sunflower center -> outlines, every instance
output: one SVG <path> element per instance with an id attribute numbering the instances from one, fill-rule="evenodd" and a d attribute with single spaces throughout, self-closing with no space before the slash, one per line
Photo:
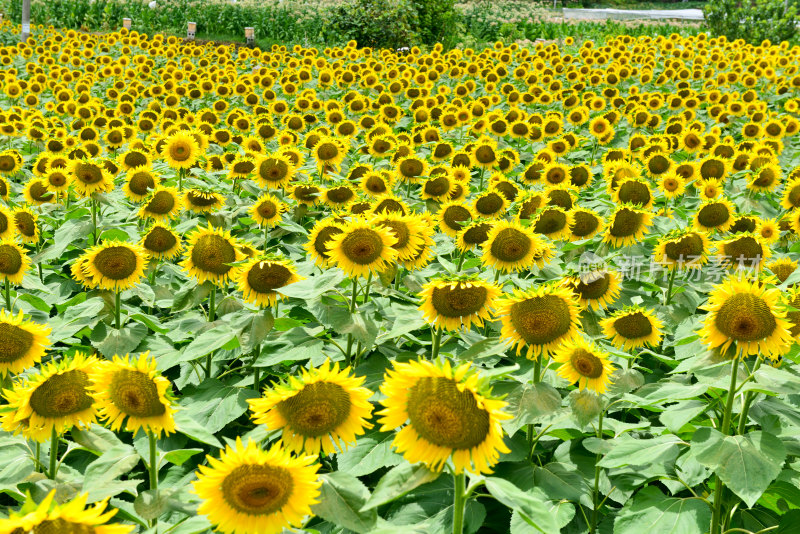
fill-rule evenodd
<path id="1" fill-rule="evenodd" d="M 640 228 L 643 218 L 643 214 L 637 212 L 626 208 L 624 208 L 615 214 L 613 223 L 609 231 L 612 236 L 617 237 L 625 237 L 635 235 Z"/>
<path id="2" fill-rule="evenodd" d="M 23 357 L 33 346 L 34 342 L 34 338 L 33 334 L 26 330 L 17 326 L 6 323 L 0 323 L 0 363 L 9 363 L 14 362 Z"/>
<path id="3" fill-rule="evenodd" d="M 161 253 L 171 249 L 177 242 L 176 237 L 171 232 L 164 228 L 160 227 L 154 227 L 148 233 L 143 243 L 145 248 L 150 251 Z"/>
<path id="4" fill-rule="evenodd" d="M 288 422 L 288 426 L 297 433 L 307 437 L 317 437 L 330 433 L 346 421 L 351 411 L 351 402 L 348 393 L 341 385 L 329 382 L 315 382 L 306 385 L 297 394 L 281 402 L 277 406 L 278 411 Z"/>
<path id="5" fill-rule="evenodd" d="M 726 223 L 730 218 L 730 213 L 726 205 L 721 203 L 713 203 L 705 205 L 701 208 L 698 214 L 698 220 L 704 227 L 711 228 L 719 226 Z"/>
<path id="6" fill-rule="evenodd" d="M 403 250 L 408 244 L 410 237 L 410 232 L 408 226 L 401 221 L 382 221 L 380 225 L 391 230 L 397 241 L 392 247 L 396 250 Z"/>
<path id="7" fill-rule="evenodd" d="M 435 445 L 458 450 L 470 449 L 484 442 L 490 432 L 490 418 L 487 411 L 479 407 L 472 392 L 468 390 L 459 391 L 455 380 L 439 377 L 423 377 L 418 380 L 408 393 L 407 409 L 411 426 L 422 438 Z"/>
<path id="8" fill-rule="evenodd" d="M 443 216 L 443 220 L 448 227 L 455 230 L 461 230 L 463 227 L 465 222 L 470 220 L 471 216 L 469 210 L 462 206 L 449 206 L 446 210 Z"/>
<path id="9" fill-rule="evenodd" d="M 381 257 L 384 247 L 383 242 L 380 235 L 371 229 L 361 228 L 351 232 L 342 240 L 342 250 L 347 259 L 360 265 L 370 265 Z"/>
<path id="10" fill-rule="evenodd" d="M 241 465 L 232 470 L 225 478 L 222 483 L 222 493 L 226 503 L 239 512 L 250 515 L 268 515 L 279 511 L 289 500 L 293 492 L 294 483 L 291 473 L 286 469 L 282 467 L 263 465 Z"/>
<path id="11" fill-rule="evenodd" d="M 788 194 L 787 198 L 790 204 L 795 207 L 800 207 L 800 185 L 793 187 Z"/>
<path id="12" fill-rule="evenodd" d="M 710 160 L 703 163 L 700 167 L 700 173 L 703 179 L 708 179 L 713 178 L 715 179 L 722 178 L 725 172 L 725 167 L 723 163 L 719 161 L 715 160 Z"/>
<path id="13" fill-rule="evenodd" d="M 257 205 L 256 211 L 262 218 L 266 219 L 270 219 L 277 214 L 277 207 L 273 201 L 266 200 Z"/>
<path id="14" fill-rule="evenodd" d="M 317 157 L 322 161 L 329 161 L 334 159 L 339 156 L 340 151 L 338 146 L 334 143 L 328 142 L 324 142 L 317 147 L 316 150 Z"/>
<path id="15" fill-rule="evenodd" d="M 175 197 L 168 191 L 158 191 L 148 203 L 145 210 L 155 214 L 161 215 L 169 213 L 175 207 Z"/>
<path id="16" fill-rule="evenodd" d="M 652 174 L 661 174 L 665 172 L 669 169 L 670 165 L 670 161 L 664 156 L 660 155 L 656 155 L 650 160 L 648 164 L 648 168 Z"/>
<path id="17" fill-rule="evenodd" d="M 217 275 L 223 275 L 229 272 L 231 268 L 230 264 L 236 261 L 236 255 L 234 247 L 228 240 L 221 236 L 213 234 L 200 236 L 192 248 L 191 257 L 192 263 L 204 271 L 211 272 Z"/>
<path id="18" fill-rule="evenodd" d="M 102 170 L 98 166 L 90 164 L 80 163 L 76 165 L 74 173 L 77 178 L 86 184 L 95 184 L 103 180 Z"/>
<path id="19" fill-rule="evenodd" d="M 514 304 L 510 308 L 510 317 L 512 325 L 516 331 L 529 345 L 543 345 L 551 342 L 568 333 L 571 327 L 571 317 L 568 303 L 562 298 L 556 295 L 544 295 L 537 297 L 530 298 Z"/>
<path id="20" fill-rule="evenodd" d="M 191 149 L 188 143 L 179 140 L 172 142 L 169 146 L 169 154 L 172 160 L 180 162 L 187 161 L 191 156 Z"/>
<path id="21" fill-rule="evenodd" d="M 768 304 L 758 296 L 748 293 L 739 293 L 731 296 L 725 301 L 717 312 L 714 321 L 719 331 L 732 340 L 745 342 L 761 340 L 771 335 L 777 326 L 775 318 L 772 313 Z"/>
<path id="22" fill-rule="evenodd" d="M 125 164 L 130 167 L 136 167 L 144 165 L 148 163 L 147 157 L 143 154 L 138 152 L 132 152 L 125 155 L 124 160 Z"/>
<path id="23" fill-rule="evenodd" d="M 559 231 L 563 229 L 567 222 L 567 215 L 563 212 L 551 209 L 542 213 L 534 224 L 534 231 L 539 234 L 548 235 Z"/>
<path id="24" fill-rule="evenodd" d="M 505 262 L 516 262 L 524 258 L 530 251 L 532 246 L 531 239 L 522 232 L 514 228 L 505 228 L 500 231 L 492 242 L 490 250 L 493 257 Z"/>
<path id="25" fill-rule="evenodd" d="M 52 376 L 37 387 L 31 395 L 30 402 L 32 408 L 37 415 L 48 418 L 57 418 L 73 414 L 89 408 L 93 402 L 92 398 L 87 393 L 86 389 L 89 383 L 87 374 L 79 370 L 72 370 L 64 373 Z"/>
<path id="26" fill-rule="evenodd" d="M 575 291 L 579 294 L 582 299 L 593 300 L 599 299 L 606 295 L 611 281 L 611 275 L 608 273 L 602 273 L 598 279 L 588 283 L 581 281 L 575 286 Z"/>
<path id="27" fill-rule="evenodd" d="M 650 191 L 646 184 L 636 181 L 628 181 L 620 186 L 618 194 L 620 199 L 623 203 L 629 203 L 641 206 L 647 205 L 651 199 Z"/>
<path id="28" fill-rule="evenodd" d="M 16 165 L 16 160 L 11 156 L 6 155 L 2 155 L 0 158 L 0 171 L 8 172 L 14 169 Z"/>
<path id="29" fill-rule="evenodd" d="M 463 237 L 464 242 L 470 245 L 478 245 L 484 243 L 488 238 L 488 233 L 492 226 L 488 223 L 479 223 L 469 228 L 464 232 Z"/>
<path id="30" fill-rule="evenodd" d="M 649 336 L 653 331 L 653 326 L 647 316 L 640 312 L 636 312 L 621 317 L 615 320 L 613 324 L 614 330 L 621 336 L 628 339 L 636 339 Z"/>
<path id="31" fill-rule="evenodd" d="M 14 214 L 15 223 L 19 232 L 28 237 L 34 236 L 36 231 L 36 223 L 32 215 L 24 211 L 22 211 Z"/>
<path id="32" fill-rule="evenodd" d="M 145 195 L 149 189 L 155 188 L 155 181 L 152 175 L 148 172 L 136 172 L 131 178 L 129 182 L 129 188 L 135 195 Z"/>
<path id="33" fill-rule="evenodd" d="M 588 378 L 593 379 L 599 378 L 603 372 L 603 366 L 602 362 L 598 357 L 584 349 L 577 349 L 570 355 L 570 363 L 572 368 L 581 375 Z"/>
<path id="34" fill-rule="evenodd" d="M 796 269 L 795 265 L 789 264 L 781 264 L 770 268 L 778 278 L 781 283 L 785 282 L 788 278 Z"/>
<path id="35" fill-rule="evenodd" d="M 129 416 L 145 418 L 160 416 L 166 412 L 166 408 L 160 399 L 156 385 L 152 379 L 145 373 L 138 371 L 123 369 L 114 373 L 110 387 L 110 397 L 117 409 Z"/>
<path id="36" fill-rule="evenodd" d="M 336 203 L 343 203 L 348 201 L 354 197 L 354 192 L 350 188 L 345 186 L 334 188 L 327 191 L 327 197 L 329 201 Z"/>
<path id="37" fill-rule="evenodd" d="M 259 167 L 258 172 L 262 179 L 268 182 L 273 182 L 280 181 L 286 177 L 289 169 L 286 162 L 275 158 L 268 158 L 261 163 Z"/>
<path id="38" fill-rule="evenodd" d="M 698 235 L 694 233 L 683 237 L 675 241 L 667 243 L 664 250 L 667 257 L 673 261 L 678 261 L 682 260 L 687 261 L 700 256 L 703 252 L 703 239 Z"/>
<path id="39" fill-rule="evenodd" d="M 8 275 L 13 275 L 18 273 L 22 266 L 22 257 L 18 249 L 10 244 L 0 244 L 0 273 Z"/>
<path id="40" fill-rule="evenodd" d="M 786 313 L 787 320 L 791 323 L 790 333 L 792 337 L 797 337 L 800 333 L 800 311 L 791 311 Z M 790 304 L 790 306 L 796 309 L 800 310 L 800 296 L 794 298 Z"/>
<path id="41" fill-rule="evenodd" d="M 247 275 L 247 280 L 249 287 L 259 293 L 271 293 L 274 289 L 284 287 L 292 277 L 292 272 L 284 266 L 276 263 L 261 262 L 253 266 L 249 271 Z"/>
<path id="42" fill-rule="evenodd" d="M 460 284 L 454 287 L 448 285 L 444 287 L 438 287 L 434 288 L 431 299 L 433 307 L 439 315 L 446 317 L 466 317 L 483 310 L 486 302 L 488 292 L 485 287 L 475 286 L 469 287 Z"/>
<path id="43" fill-rule="evenodd" d="M 476 149 L 475 153 L 475 157 L 478 162 L 482 164 L 488 164 L 492 163 L 496 160 L 496 156 L 493 148 L 489 146 L 481 146 Z"/>
<path id="44" fill-rule="evenodd" d="M 96 269 L 106 278 L 114 280 L 121 280 L 129 277 L 135 272 L 137 265 L 137 257 L 134 251 L 125 246 L 114 246 L 103 249 L 99 252 L 94 259 L 93 263 Z"/>
<path id="45" fill-rule="evenodd" d="M 35 181 L 31 186 L 29 190 L 31 195 L 34 200 L 42 202 L 46 202 L 51 200 L 54 195 L 48 191 L 46 185 L 41 181 Z"/>
<path id="46" fill-rule="evenodd" d="M 450 188 L 450 183 L 447 177 L 441 176 L 426 182 L 424 189 L 427 194 L 433 196 L 439 196 L 444 194 L 448 192 Z"/>
<path id="47" fill-rule="evenodd" d="M 599 225 L 599 221 L 597 217 L 590 213 L 582 211 L 577 211 L 573 217 L 574 223 L 572 227 L 572 233 L 577 237 L 581 238 L 589 235 L 596 231 Z"/>
<path id="48" fill-rule="evenodd" d="M 80 523 L 71 522 L 61 518 L 51 519 L 45 520 L 31 529 L 36 534 L 93 534 L 97 531 L 93 526 Z M 14 531 L 15 534 L 19 531 L 20 534 L 24 531 L 21 527 Z"/>
<path id="49" fill-rule="evenodd" d="M 744 261 L 760 261 L 764 255 L 764 251 L 761 244 L 754 238 L 750 236 L 746 236 L 737 239 L 725 244 L 723 248 L 724 255 L 730 258 L 733 262 Z"/>
<path id="50" fill-rule="evenodd" d="M 331 226 L 322 229 L 316 236 L 314 243 L 314 249 L 321 257 L 326 259 L 329 258 L 329 253 L 327 246 L 332 237 L 343 232 L 343 230 L 335 226 Z"/>
<path id="51" fill-rule="evenodd" d="M 476 210 L 483 215 L 492 215 L 498 212 L 503 206 L 503 200 L 498 193 L 488 193 L 477 200 L 475 206 Z"/>

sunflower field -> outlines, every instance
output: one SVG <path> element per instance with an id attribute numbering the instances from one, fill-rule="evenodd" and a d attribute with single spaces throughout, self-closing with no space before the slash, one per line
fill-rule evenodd
<path id="1" fill-rule="evenodd" d="M 800 521 L 800 285 L 800 150 L 800 47 L 766 42 L 756 46 L 707 36 L 611 37 L 604 41 L 496 44 L 483 49 L 382 50 L 356 47 L 259 49 L 121 32 L 93 34 L 39 28 L 26 43 L 12 43 L 17 28 L 5 22 L 0 75 L 0 533 L 409 533 L 794 533 Z"/>

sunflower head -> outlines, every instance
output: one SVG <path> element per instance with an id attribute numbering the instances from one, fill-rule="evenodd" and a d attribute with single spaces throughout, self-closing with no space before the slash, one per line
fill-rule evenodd
<path id="1" fill-rule="evenodd" d="M 296 167 L 288 156 L 281 154 L 274 154 L 260 157 L 255 162 L 255 177 L 259 184 L 262 188 L 279 189 L 288 185 L 294 177 L 296 172 Z"/>
<path id="2" fill-rule="evenodd" d="M 363 220 L 356 220 L 345 224 L 342 228 L 342 232 L 332 236 L 328 244 L 328 251 L 332 263 L 340 267 L 349 277 L 364 276 L 371 272 L 376 274 L 383 270 L 398 257 L 398 253 L 393 247 L 398 241 L 391 229 Z"/>
<path id="3" fill-rule="evenodd" d="M 452 276 L 431 281 L 424 285 L 420 295 L 422 302 L 420 309 L 429 324 L 449 330 L 470 329 L 473 323 L 480 327 L 484 320 L 488 320 L 500 294 L 500 290 L 497 286 L 474 277 L 462 276 Z"/>
<path id="4" fill-rule="evenodd" d="M 25 274 L 31 265 L 31 261 L 24 249 L 13 240 L 8 239 L 4 240 L 0 240 L 0 280 L 6 280 L 11 283 L 18 284 L 22 283 Z"/>
<path id="5" fill-rule="evenodd" d="M 613 372 L 613 367 L 609 359 L 608 353 L 599 349 L 594 343 L 588 343 L 582 339 L 577 338 L 564 344 L 553 353 L 553 361 L 561 364 L 557 371 L 560 376 L 572 383 L 576 383 L 581 390 L 588 388 L 598 393 L 604 393 L 610 381 L 610 377 Z"/>
<path id="6" fill-rule="evenodd" d="M 250 208 L 249 213 L 258 224 L 267 227 L 274 227 L 279 223 L 281 216 L 288 208 L 286 204 L 273 195 L 269 194 L 262 194 Z"/>
<path id="7" fill-rule="evenodd" d="M 529 268 L 535 262 L 535 256 L 539 248 L 539 241 L 529 229 L 517 223 L 502 221 L 495 223 L 489 234 L 483 246 L 482 262 L 504 272 L 517 271 Z"/>
<path id="8" fill-rule="evenodd" d="M 651 311 L 639 306 L 634 306 L 617 311 L 609 317 L 602 320 L 600 324 L 606 337 L 610 339 L 612 344 L 624 350 L 629 350 L 644 346 L 656 346 L 660 341 L 662 336 L 661 329 L 664 325 Z"/>
<path id="9" fill-rule="evenodd" d="M 197 189 L 188 189 L 184 195 L 184 205 L 193 212 L 198 213 L 202 213 L 211 212 L 221 207 L 224 200 L 222 196 L 212 191 Z"/>
<path id="10" fill-rule="evenodd" d="M 584 272 L 579 275 L 573 276 L 565 279 L 565 285 L 571 289 L 575 294 L 583 308 L 600 309 L 604 309 L 614 302 L 620 293 L 621 287 L 621 275 L 615 271 L 607 270 L 601 270 L 599 271 Z"/>
<path id="11" fill-rule="evenodd" d="M 177 189 L 172 187 L 156 186 L 145 199 L 145 201 L 139 211 L 139 217 L 146 219 L 153 219 L 157 221 L 166 221 L 177 216 L 180 212 L 182 208 L 182 201 L 178 193 Z"/>
<path id="12" fill-rule="evenodd" d="M 276 258 L 264 258 L 256 256 L 239 268 L 234 277 L 240 290 L 242 291 L 245 301 L 260 306 L 274 306 L 281 295 L 275 291 L 304 278 L 298 276 L 293 265 L 287 260 Z"/>
<path id="13" fill-rule="evenodd" d="M 233 264 L 244 259 L 244 255 L 240 252 L 235 239 L 225 229 L 209 227 L 205 228 L 201 227 L 190 235 L 187 239 L 187 250 L 186 257 L 181 263 L 185 271 L 190 275 L 196 278 L 199 283 L 209 281 L 218 285 L 226 283 L 232 274 Z"/>
<path id="14" fill-rule="evenodd" d="M 798 267 L 798 262 L 788 257 L 777 259 L 769 264 L 768 267 L 773 274 L 777 277 L 780 283 L 784 283 Z"/>
<path id="15" fill-rule="evenodd" d="M 160 148 L 160 155 L 167 163 L 171 167 L 178 169 L 188 169 L 195 165 L 200 155 L 201 150 L 196 138 L 192 135 L 183 131 L 178 131 L 165 139 Z"/>
<path id="16" fill-rule="evenodd" d="M 0 358 L 0 375 L 4 376 L 8 373 L 18 374 L 34 365 L 42 359 L 49 344 L 49 336 L 51 329 L 46 325 L 38 324 L 26 318 L 21 310 L 16 316 L 3 309 L 0 313 Z"/>
<path id="17" fill-rule="evenodd" d="M 610 217 L 604 237 L 604 241 L 616 247 L 622 247 L 631 245 L 642 239 L 651 223 L 652 223 L 652 215 L 648 212 L 631 205 L 623 205 L 618 207 Z"/>
<path id="18" fill-rule="evenodd" d="M 152 258 L 161 259 L 172 259 L 181 253 L 183 246 L 180 236 L 175 233 L 171 228 L 161 223 L 154 223 L 147 231 L 139 243 L 144 250 L 146 254 Z"/>
<path id="19" fill-rule="evenodd" d="M 100 288 L 115 291 L 123 291 L 131 288 L 143 278 L 147 253 L 142 246 L 119 241 L 109 241 L 87 250 L 82 259 L 78 260 L 83 271 L 89 287 Z"/>

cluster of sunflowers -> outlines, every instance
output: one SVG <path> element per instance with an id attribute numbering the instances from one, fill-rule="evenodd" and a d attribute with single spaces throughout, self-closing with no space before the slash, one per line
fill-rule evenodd
<path id="1" fill-rule="evenodd" d="M 126 32 L 95 35 L 49 29 L 20 45 L 0 47 L 0 131 L 0 269 L 5 309 L 0 316 L 0 372 L 5 376 L 1 428 L 35 442 L 34 467 L 56 481 L 73 432 L 101 423 L 116 433 L 146 434 L 150 453 L 142 457 L 153 491 L 163 476 L 159 440 L 176 432 L 180 376 L 158 370 L 163 344 L 135 355 L 88 354 L 70 334 L 51 344 L 50 306 L 36 296 L 47 281 L 71 279 L 64 300 L 102 294 L 119 332 L 141 306 L 140 285 L 172 292 L 189 283 L 206 318 L 195 330 L 223 321 L 217 292 L 255 313 L 280 317 L 279 303 L 289 301 L 283 319 L 299 328 L 316 312 L 292 294 L 293 284 L 335 280 L 327 294 L 354 321 L 366 312 L 384 326 L 371 300 L 412 302 L 429 328 L 417 337 L 390 340 L 415 355 L 395 362 L 383 374 L 377 423 L 407 461 L 455 476 L 454 533 L 464 527 L 465 474 L 486 475 L 509 451 L 503 424 L 513 417 L 492 389 L 491 362 L 460 362 L 456 345 L 488 338 L 509 350 L 503 359 L 533 362 L 533 385 L 545 380 L 596 399 L 609 391 L 616 372 L 656 355 L 680 306 L 691 316 L 707 297 L 701 342 L 719 358 L 757 357 L 777 366 L 800 332 L 795 238 L 800 231 L 800 167 L 793 167 L 799 122 L 800 49 L 766 44 L 755 47 L 705 37 L 634 38 L 620 36 L 607 42 L 523 47 L 499 43 L 484 50 L 387 51 L 356 48 L 250 50 Z M 245 368 L 261 397 L 250 399 L 250 422 L 274 432 L 269 447 L 238 436 L 191 477 L 200 512 L 222 533 L 265 533 L 308 524 L 332 459 L 372 427 L 374 392 L 357 373 L 375 349 L 349 325 L 342 331 L 325 330 L 324 342 L 334 347 L 337 363 Z M 86 508 L 86 495 L 58 505 L 51 494 L 37 504 L 33 497 L 0 523 L 0 532 L 129 532 L 135 524 L 111 524 L 105 501 Z M 624 254 L 642 256 L 666 269 L 665 284 L 641 285 L 620 270 Z M 713 264 L 726 273 L 723 282 L 691 291 L 677 278 Z M 144 315 L 151 326 L 180 314 L 153 304 Z M 226 374 L 226 363 L 207 354 L 203 380 Z M 591 251 L 605 263 L 585 270 L 580 256 Z M 602 507 L 595 478 L 591 531 Z M 40 462 L 40 444 L 49 445 L 49 467 Z M 528 424 L 528 444 L 535 448 L 534 427 Z"/>

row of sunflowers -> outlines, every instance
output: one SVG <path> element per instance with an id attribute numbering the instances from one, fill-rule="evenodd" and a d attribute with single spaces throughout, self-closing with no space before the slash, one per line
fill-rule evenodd
<path id="1" fill-rule="evenodd" d="M 796 235 L 800 233 L 799 48 L 765 43 L 756 47 L 705 36 L 629 37 L 527 48 L 500 43 L 483 50 L 386 51 L 355 47 L 263 50 L 195 43 L 125 31 L 99 35 L 47 29 L 22 44 L 0 48 L 0 197 L 0 371 L 4 377 L 0 415 L 0 498 L 8 508 L 0 533 L 41 532 L 344 532 L 713 532 L 789 532 L 800 508 L 796 362 L 800 322 Z"/>

